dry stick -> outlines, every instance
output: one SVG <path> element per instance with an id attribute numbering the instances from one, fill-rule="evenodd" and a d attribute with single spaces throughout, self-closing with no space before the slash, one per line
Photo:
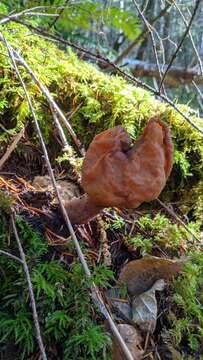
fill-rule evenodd
<path id="1" fill-rule="evenodd" d="M 146 10 L 148 6 L 150 0 L 145 0 L 143 5 L 142 6 L 142 12 L 143 14 Z"/>
<path id="2" fill-rule="evenodd" d="M 74 113 L 78 113 L 76 112 L 81 108 L 82 104 L 81 102 L 76 108 L 71 111 L 67 117 L 67 121 L 71 121 L 69 120 L 76 114 Z"/>
<path id="3" fill-rule="evenodd" d="M 23 127 L 20 132 L 16 135 L 14 140 L 13 141 L 9 146 L 6 152 L 2 157 L 0 160 L 0 170 L 4 164 L 7 160 L 11 154 L 15 149 L 17 145 L 20 140 L 24 135 L 25 127 Z"/>
<path id="4" fill-rule="evenodd" d="M 201 241 L 189 228 L 182 220 L 181 218 L 177 216 L 173 210 L 172 210 L 164 203 L 159 199 L 158 198 L 156 199 L 159 204 L 173 217 L 177 220 L 177 222 L 181 224 L 190 235 L 192 235 L 197 241 L 201 243 Z"/>
<path id="5" fill-rule="evenodd" d="M 197 49 L 195 45 L 193 37 L 191 31 L 189 30 L 188 34 L 190 38 L 193 48 L 194 51 L 198 61 L 201 73 L 202 76 L 203 74 L 203 67 L 201 59 Z M 177 4 L 176 1 L 173 1 L 173 3 L 176 8 L 181 16 L 186 27 L 187 29 L 188 25 L 187 21 L 183 13 L 180 8 Z"/>
<path id="6" fill-rule="evenodd" d="M 33 288 L 29 271 L 27 264 L 25 255 L 17 230 L 15 225 L 14 214 L 12 214 L 11 217 L 11 221 L 14 233 L 17 243 L 19 249 L 20 255 L 22 262 L 23 267 L 28 285 L 29 294 L 30 294 L 31 303 L 33 318 L 35 326 L 36 331 L 36 335 L 42 358 L 43 360 L 47 360 L 47 358 L 41 335 L 40 327 L 39 322 L 34 295 Z"/>
<path id="7" fill-rule="evenodd" d="M 57 186 L 56 182 L 47 151 L 42 135 L 30 97 L 28 93 L 24 82 L 15 61 L 14 53 L 4 37 L 2 37 L 6 45 L 12 62 L 15 70 L 19 78 L 26 96 L 29 106 L 36 128 L 41 144 L 44 154 L 49 174 L 51 178 L 54 189 L 56 193 L 63 216 L 68 229 L 69 229 L 71 236 L 73 240 L 80 260 L 87 278 L 91 277 L 90 271 L 84 256 L 81 250 L 80 245 L 76 236 L 69 218 L 64 206 L 59 192 Z M 91 289 L 92 298 L 99 309 L 108 322 L 109 325 L 112 332 L 119 344 L 127 360 L 133 360 L 133 357 L 118 330 L 109 312 L 106 307 L 99 291 L 93 282 Z"/>
<path id="8" fill-rule="evenodd" d="M 175 59 L 185 39 L 189 32 L 193 21 L 200 3 L 202 1 L 200 0 L 196 0 L 196 2 L 194 10 L 187 27 L 183 35 L 181 40 L 178 45 L 173 55 L 172 56 L 170 61 L 164 73 L 160 84 L 159 90 L 160 92 L 162 87 L 167 74 Z"/>
<path id="9" fill-rule="evenodd" d="M 66 152 L 70 153 L 72 152 L 72 148 L 71 147 L 68 143 L 66 138 L 62 127 L 59 121 L 55 110 L 52 106 L 50 103 L 50 105 L 51 109 L 55 125 L 56 129 L 57 128 L 59 135 L 60 138 L 63 146 L 63 151 Z"/>
<path id="10" fill-rule="evenodd" d="M 74 142 L 76 145 L 81 155 L 84 155 L 84 150 L 82 147 L 81 143 L 77 137 L 72 127 L 69 122 L 66 118 L 62 111 L 56 103 L 49 91 L 39 80 L 29 66 L 21 56 L 13 49 L 13 53 L 14 53 L 17 60 L 21 65 L 23 65 L 34 81 L 40 89 L 47 99 L 51 107 L 54 112 L 58 113 L 59 116 L 72 137 Z"/>
<path id="11" fill-rule="evenodd" d="M 154 37 L 151 25 L 145 17 L 143 13 L 140 9 L 136 1 L 137 0 L 133 0 L 133 2 L 137 10 L 145 25 L 148 30 L 149 34 L 151 38 L 153 50 L 156 64 L 158 71 L 160 83 L 161 83 L 162 73 L 160 66 L 160 65 L 156 48 L 155 40 Z M 163 87 L 163 91 L 166 95 L 164 86 Z"/>
<path id="12" fill-rule="evenodd" d="M 1 250 L 0 251 L 0 255 L 4 255 L 8 257 L 21 263 L 22 265 L 23 263 L 23 261 L 19 258 L 14 255 L 11 254 L 5 251 Z"/>
<path id="13" fill-rule="evenodd" d="M 34 26 L 19 20 L 14 20 L 14 21 L 23 25 L 35 32 L 44 38 L 50 41 L 58 42 L 64 44 L 73 48 L 88 55 L 89 56 L 105 63 L 115 69 L 117 73 L 121 75 L 124 78 L 142 87 L 162 99 L 178 112 L 190 125 L 200 133 L 203 135 L 203 130 L 200 128 L 194 123 L 191 120 L 188 116 L 178 109 L 178 107 L 165 95 L 156 90 L 135 77 L 125 72 L 107 58 L 99 54 L 96 54 L 89 50 L 87 50 L 69 41 L 54 35 L 48 33 L 44 31 L 39 29 Z"/>

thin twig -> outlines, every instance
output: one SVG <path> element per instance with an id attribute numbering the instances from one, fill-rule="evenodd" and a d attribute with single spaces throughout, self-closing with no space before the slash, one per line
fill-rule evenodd
<path id="1" fill-rule="evenodd" d="M 30 296 L 32 311 L 34 323 L 36 331 L 36 336 L 40 350 L 41 354 L 43 360 L 47 360 L 47 358 L 43 342 L 41 335 L 40 325 L 39 324 L 39 320 L 37 312 L 35 299 L 34 295 L 33 288 L 29 271 L 27 264 L 25 255 L 17 230 L 15 223 L 15 214 L 11 214 L 11 220 L 12 226 L 16 240 L 19 249 L 20 255 L 28 286 L 28 288 Z"/>
<path id="2" fill-rule="evenodd" d="M 17 145 L 20 140 L 24 135 L 25 127 L 23 127 L 20 131 L 15 137 L 13 141 L 9 146 L 7 150 L 0 160 L 0 169 L 2 168 L 4 164 L 10 156 L 13 151 L 15 150 Z"/>
<path id="3" fill-rule="evenodd" d="M 45 159 L 50 177 L 56 194 L 59 202 L 60 207 L 64 220 L 72 238 L 74 243 L 80 260 L 87 278 L 91 278 L 91 273 L 88 266 L 81 248 L 70 221 L 67 213 L 64 206 L 59 192 L 51 165 L 41 131 L 38 122 L 31 100 L 26 88 L 25 84 L 22 78 L 16 63 L 15 57 L 11 47 L 7 42 L 3 35 L 3 40 L 7 47 L 10 57 L 11 61 L 18 76 L 26 96 L 31 113 L 34 121 L 44 154 Z M 133 360 L 133 357 L 118 330 L 110 314 L 105 305 L 101 295 L 97 287 L 92 282 L 91 291 L 92 299 L 108 322 L 108 323 L 113 334 L 117 340 L 127 360 Z"/>
<path id="4" fill-rule="evenodd" d="M 66 138 L 62 127 L 58 119 L 55 109 L 50 105 L 54 121 L 56 129 L 58 130 L 59 136 L 61 140 L 61 142 L 63 146 L 63 151 L 68 153 L 72 152 L 72 149 L 68 143 Z"/>
<path id="5" fill-rule="evenodd" d="M 179 216 L 178 217 L 173 210 L 172 210 L 164 203 L 159 199 L 158 198 L 156 199 L 159 204 L 174 218 L 175 218 L 176 221 L 185 228 L 186 231 L 195 239 L 199 242 L 201 242 L 200 240 L 190 229 L 182 220 Z"/>
<path id="6" fill-rule="evenodd" d="M 149 85 L 145 83 L 133 76 L 125 72 L 119 67 L 114 63 L 107 58 L 99 54 L 94 53 L 91 51 L 83 48 L 69 41 L 52 34 L 50 34 L 40 29 L 39 29 L 32 25 L 19 20 L 14 20 L 15 22 L 20 23 L 44 38 L 50 41 L 58 42 L 71 47 L 77 50 L 78 51 L 82 52 L 93 58 L 97 59 L 102 62 L 110 66 L 119 74 L 124 78 L 131 82 L 135 83 L 135 84 L 140 86 L 152 93 L 156 96 L 163 100 L 167 103 L 179 113 L 190 125 L 200 133 L 203 135 L 203 129 L 199 128 L 195 123 L 193 123 L 189 117 L 181 111 L 178 108 L 175 103 L 171 100 L 165 95 L 156 90 Z"/>
<path id="7" fill-rule="evenodd" d="M 192 81 L 192 83 L 196 89 L 198 93 L 202 100 L 203 100 L 203 94 L 200 89 L 197 85 L 195 81 Z"/>
<path id="8" fill-rule="evenodd" d="M 129 45 L 116 59 L 114 62 L 116 64 L 120 63 L 134 48 L 134 47 L 142 41 L 146 37 L 148 33 L 148 29 L 146 27 Z M 150 25 L 153 26 L 160 18 L 164 16 L 171 6 L 172 4 L 170 3 L 165 6 L 165 8 L 153 19 L 152 20 Z"/>
<path id="9" fill-rule="evenodd" d="M 159 90 L 160 92 L 163 85 L 165 79 L 169 70 L 173 63 L 178 53 L 181 48 L 183 43 L 189 32 L 195 16 L 197 12 L 199 5 L 201 1 L 202 0 L 196 0 L 196 2 L 194 10 L 187 27 L 183 35 L 181 40 L 178 45 L 173 55 L 172 56 L 170 61 L 164 73 L 160 84 Z"/>
<path id="10" fill-rule="evenodd" d="M 13 135 L 12 131 L 7 129 L 0 123 L 0 128 L 5 132 L 11 136 Z"/>
<path id="11" fill-rule="evenodd" d="M 153 50 L 156 64 L 158 71 L 160 83 L 161 81 L 162 76 L 162 72 L 160 66 L 160 65 L 156 48 L 156 45 L 153 33 L 152 28 L 150 24 L 145 17 L 143 13 L 140 9 L 136 1 L 137 0 L 133 0 L 133 2 L 138 12 L 144 23 L 146 28 L 147 28 L 151 39 L 152 45 Z M 163 85 L 163 91 L 165 94 L 165 90 Z"/>
<path id="12" fill-rule="evenodd" d="M 1 250 L 0 251 L 0 255 L 4 255 L 8 257 L 21 263 L 22 265 L 23 263 L 23 262 L 20 258 L 5 251 Z"/>
<path id="13" fill-rule="evenodd" d="M 203 67 L 201 59 L 196 47 L 195 44 L 190 28 L 188 34 L 189 35 L 193 48 L 195 54 L 197 58 L 199 64 L 201 75 L 203 75 Z M 176 2 L 177 1 L 173 1 L 173 3 L 176 8 L 181 16 L 186 27 L 187 29 L 188 25 L 187 21 L 183 13 L 180 8 Z"/>

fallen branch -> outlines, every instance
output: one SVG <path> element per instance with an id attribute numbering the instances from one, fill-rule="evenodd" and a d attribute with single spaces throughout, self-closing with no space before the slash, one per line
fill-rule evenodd
<path id="1" fill-rule="evenodd" d="M 2 157 L 0 160 L 0 169 L 2 168 L 4 164 L 10 156 L 11 154 L 15 149 L 17 145 L 20 140 L 24 135 L 25 127 L 23 127 L 20 132 L 16 135 L 13 141 L 9 146 L 6 152 Z"/>
<path id="2" fill-rule="evenodd" d="M 200 75 L 196 68 L 197 67 L 190 69 L 184 68 L 180 66 L 171 66 L 167 74 L 165 79 L 165 83 L 170 86 L 175 87 L 181 84 L 182 85 L 189 84 L 195 81 L 196 85 L 197 84 L 203 85 L 203 79 L 202 75 Z M 159 73 L 156 67 L 156 64 L 152 63 L 148 63 L 144 61 L 138 60 L 136 60 L 126 59 L 126 64 L 130 69 L 133 75 L 140 77 L 159 78 Z M 160 66 L 163 70 L 164 72 L 166 69 L 166 65 L 160 64 Z"/>

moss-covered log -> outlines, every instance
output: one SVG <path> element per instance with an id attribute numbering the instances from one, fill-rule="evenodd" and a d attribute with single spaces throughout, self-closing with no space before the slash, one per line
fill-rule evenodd
<path id="1" fill-rule="evenodd" d="M 178 195 L 178 200 L 184 199 L 184 205 L 186 209 L 200 206 L 198 199 L 202 187 L 201 178 L 203 151 L 201 135 L 195 130 L 171 107 L 157 100 L 147 91 L 129 84 L 119 76 L 111 76 L 104 74 L 91 64 L 78 59 L 76 55 L 69 50 L 65 51 L 59 49 L 53 44 L 33 34 L 26 28 L 20 25 L 9 25 L 3 31 L 5 36 L 12 46 L 20 52 L 43 84 L 47 86 L 62 109 L 66 113 L 73 111 L 80 104 L 79 108 L 71 119 L 71 123 L 80 140 L 86 147 L 97 132 L 121 123 L 133 137 L 137 137 L 149 118 L 160 112 L 162 119 L 170 125 L 175 146 L 175 164 L 168 188 L 165 192 L 165 197 L 172 199 Z M 23 90 L 6 54 L 6 48 L 0 42 L 0 123 L 13 134 L 17 133 L 24 123 L 30 120 L 30 111 Z M 47 143 L 53 143 L 51 130 L 53 126 L 52 116 L 46 100 L 25 70 L 21 66 L 21 71 L 30 94 L 35 104 L 36 112 L 45 136 Z M 192 121 L 201 126 L 202 120 L 197 117 L 195 111 L 184 105 L 177 105 L 183 112 L 191 117 Z M 1 145 L 10 140 L 8 133 L 1 131 L 0 136 Z M 31 136 L 35 138 L 35 132 L 31 130 Z"/>

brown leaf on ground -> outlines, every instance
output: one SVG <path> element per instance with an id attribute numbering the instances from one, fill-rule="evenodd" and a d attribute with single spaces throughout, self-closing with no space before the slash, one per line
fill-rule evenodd
<path id="1" fill-rule="evenodd" d="M 132 302 L 132 317 L 134 322 L 138 325 L 140 329 L 146 332 L 152 333 L 155 331 L 157 318 L 157 302 L 155 294 L 155 291 L 161 291 L 164 289 L 165 283 L 163 279 L 159 280 L 157 280 L 154 284 L 151 289 L 137 296 L 135 296 Z"/>
<path id="2" fill-rule="evenodd" d="M 122 296 L 120 288 L 118 288 L 114 287 L 107 290 L 106 289 L 105 295 L 110 305 L 112 313 L 114 320 L 124 320 L 127 322 L 125 319 L 131 319 L 132 317 L 131 306 L 129 300 L 125 298 Z M 121 317 L 121 314 L 124 315 L 125 318 Z"/>
<path id="3" fill-rule="evenodd" d="M 119 286 L 126 283 L 129 294 L 133 296 L 141 294 L 146 291 L 150 289 L 157 280 L 162 279 L 168 279 L 175 275 L 182 270 L 183 265 L 185 262 L 185 260 L 172 260 L 168 259 L 149 256 L 143 258 L 138 260 L 134 260 L 125 265 L 121 271 L 118 281 Z"/>
<path id="4" fill-rule="evenodd" d="M 126 324 L 119 324 L 117 327 L 128 348 L 132 355 L 134 360 L 138 360 L 142 359 L 143 351 L 140 345 L 142 341 L 142 338 L 138 330 L 136 330 L 133 326 Z M 124 360 L 124 356 L 115 339 L 116 338 L 113 338 L 112 349 L 112 359 L 115 360 Z"/>

